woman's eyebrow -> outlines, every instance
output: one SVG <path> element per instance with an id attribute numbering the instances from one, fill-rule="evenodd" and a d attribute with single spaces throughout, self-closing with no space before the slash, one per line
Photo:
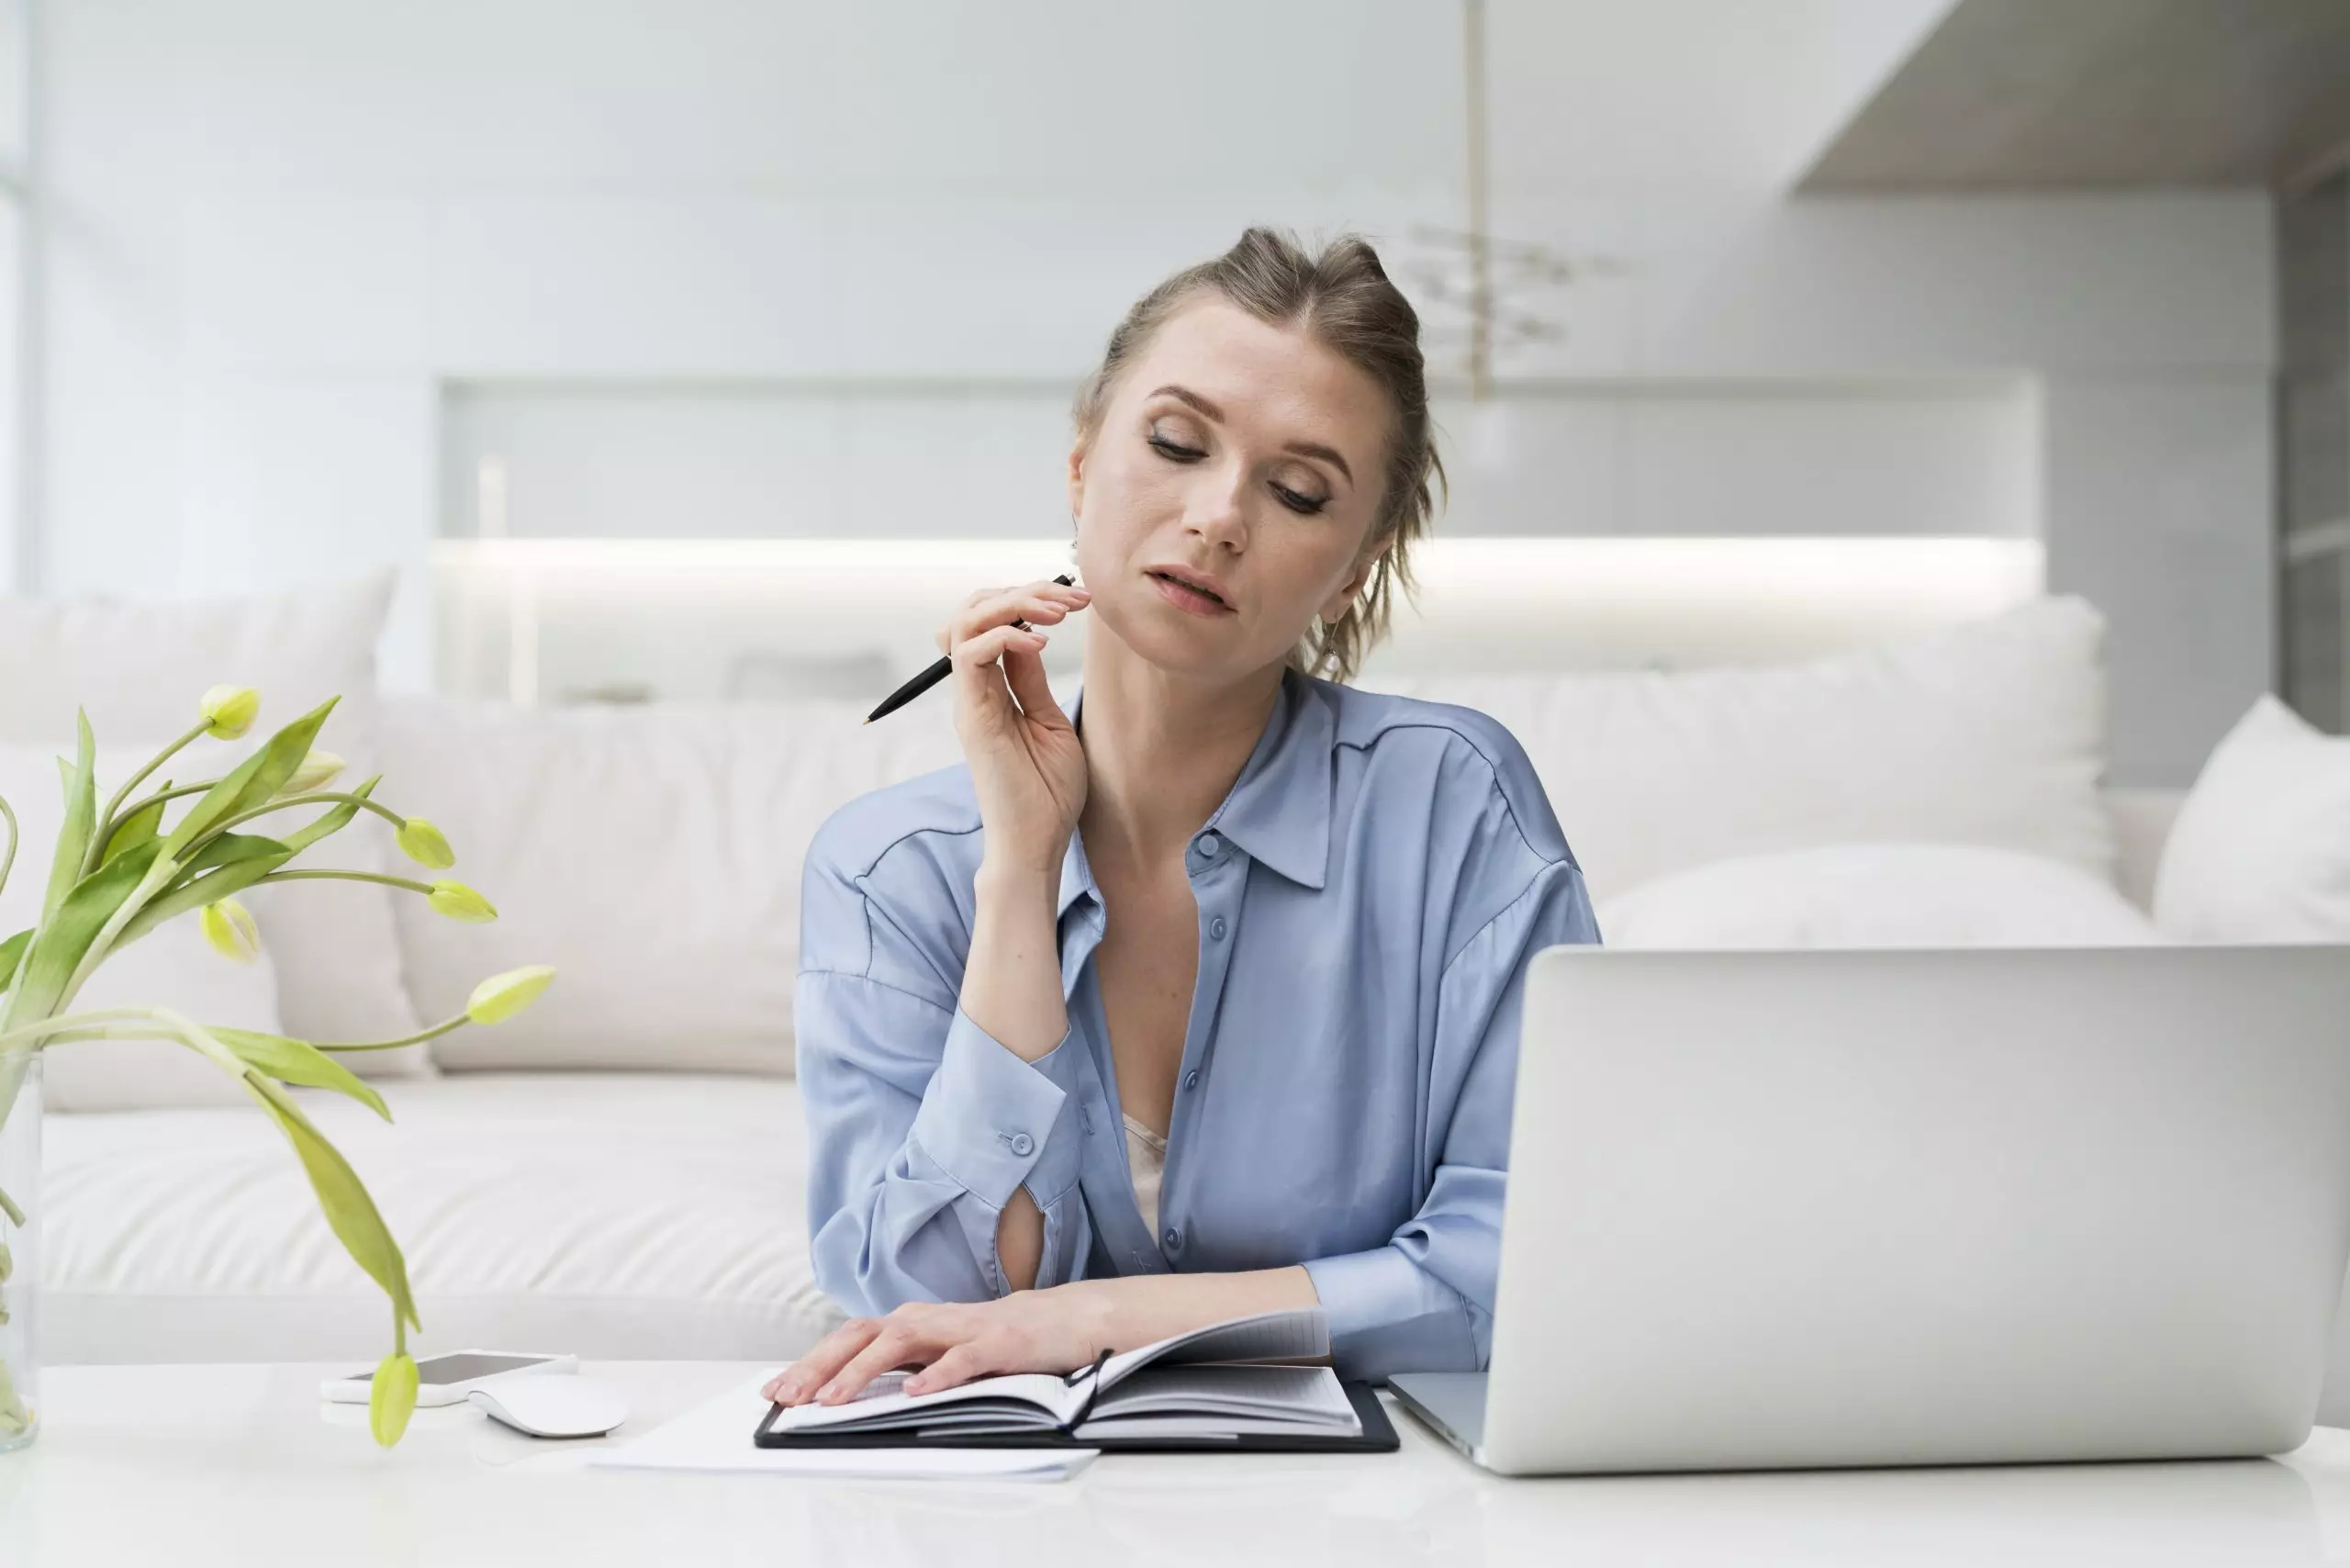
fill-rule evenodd
<path id="1" fill-rule="evenodd" d="M 1186 387 L 1169 383 L 1154 389 L 1150 396 L 1169 395 L 1186 403 L 1210 420 L 1221 422 L 1224 418 L 1223 410 L 1214 403 Z"/>
<path id="2" fill-rule="evenodd" d="M 1149 397 L 1171 396 L 1192 407 L 1205 417 L 1219 423 L 1224 420 L 1224 412 L 1217 405 L 1188 388 L 1169 383 L 1154 389 Z M 1316 442 L 1289 442 L 1283 450 L 1301 455 L 1318 458 L 1332 464 L 1351 485 L 1354 481 L 1350 467 L 1340 454 L 1329 446 Z"/>
<path id="3" fill-rule="evenodd" d="M 1283 450 L 1301 455 L 1320 458 L 1335 465 L 1351 485 L 1353 478 L 1350 468 L 1342 455 L 1328 446 L 1314 442 L 1290 442 Z"/>

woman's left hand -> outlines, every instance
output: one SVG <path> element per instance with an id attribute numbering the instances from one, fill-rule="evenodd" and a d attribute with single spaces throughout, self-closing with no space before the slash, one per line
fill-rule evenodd
<path id="1" fill-rule="evenodd" d="M 880 1319 L 855 1319 L 831 1334 L 762 1389 L 766 1396 L 782 1405 L 843 1403 L 856 1396 L 875 1376 L 906 1365 L 923 1369 L 903 1385 L 909 1394 L 934 1392 L 984 1376 L 1020 1372 L 1064 1373 L 1092 1363 L 1109 1344 L 1107 1302 L 1083 1282 L 1040 1291 L 1027 1289 L 985 1304 L 905 1304 Z"/>

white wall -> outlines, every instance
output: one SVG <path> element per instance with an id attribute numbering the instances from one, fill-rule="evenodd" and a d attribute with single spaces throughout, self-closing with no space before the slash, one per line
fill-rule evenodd
<path id="1" fill-rule="evenodd" d="M 468 517 L 470 460 L 498 445 L 513 465 L 513 516 L 681 532 L 1042 532 L 1058 510 L 1061 402 L 1121 308 L 1154 279 L 1261 219 L 1384 235 L 1403 274 L 1415 224 L 1459 222 L 1460 104 L 1451 9 L 1405 1 L 1207 6 L 1172 34 L 1140 9 L 1075 5 L 826 6 L 709 0 L 645 6 L 507 0 L 383 6 L 268 0 L 52 6 L 45 44 L 51 254 L 47 277 L 46 520 L 32 554 L 45 591 L 199 592 L 397 563 L 407 573 L 386 671 L 398 685 L 430 678 L 426 544 Z M 1452 525 L 1473 532 L 1970 532 L 2046 535 L 2053 587 L 2088 592 L 2114 616 L 2119 776 L 2179 780 L 2271 673 L 2268 209 L 2260 195 L 1777 201 L 1769 192 L 1942 6 L 1803 2 L 1762 28 L 1689 0 L 1614 39 L 1678 105 L 1556 93 L 1565 60 L 1613 59 L 1591 31 L 1616 11 L 1510 0 L 1494 5 L 1496 229 L 1613 263 L 1561 298 L 1572 333 L 1507 361 L 1501 403 L 1444 409 L 1461 492 Z M 1673 73 L 1670 38 L 1701 11 L 1737 37 Z M 1632 135 L 1646 119 L 1684 128 L 1682 142 Z"/>

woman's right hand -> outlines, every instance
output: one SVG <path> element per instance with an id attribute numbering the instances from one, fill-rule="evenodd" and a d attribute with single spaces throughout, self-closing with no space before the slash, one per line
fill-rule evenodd
<path id="1" fill-rule="evenodd" d="M 1003 868 L 1054 879 L 1086 799 L 1087 775 L 1080 736 L 1051 694 L 1040 655 L 1047 639 L 1042 629 L 1061 622 L 1091 602 L 1087 589 L 1046 581 L 974 593 L 938 635 L 938 646 L 952 659 L 956 728 L 971 771 L 985 833 L 984 858 Z"/>

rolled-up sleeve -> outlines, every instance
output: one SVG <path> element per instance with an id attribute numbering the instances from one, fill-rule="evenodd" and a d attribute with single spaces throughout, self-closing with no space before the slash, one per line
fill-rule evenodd
<path id="1" fill-rule="evenodd" d="M 1382 1248 L 1310 1261 L 1305 1267 L 1327 1315 L 1335 1359 L 1344 1376 L 1378 1380 L 1402 1371 L 1482 1371 L 1490 1355 L 1516 1059 L 1526 969 L 1545 946 L 1599 942 L 1599 932 L 1580 870 L 1570 858 L 1547 866 L 1517 899 L 1487 921 L 1445 966 L 1438 990 L 1430 1085 L 1430 1147 L 1439 1151 L 1426 1200 Z"/>
<path id="2" fill-rule="evenodd" d="M 1003 1207 L 1024 1187 L 1044 1216 L 1044 1247 L 1035 1284 L 1046 1287 L 1074 1277 L 1091 1240 L 1080 1187 L 1077 1093 L 1085 1046 L 1071 1035 L 1035 1062 L 1022 1058 L 962 1013 L 957 1003 L 968 887 L 921 834 L 910 834 L 887 796 L 873 796 L 832 819 L 811 844 L 801 883 L 800 962 L 794 985 L 793 1027 L 809 1147 L 807 1200 L 812 1268 L 818 1285 L 844 1310 L 870 1316 L 912 1301 L 985 1301 L 1009 1293 L 996 1237 Z"/>
<path id="3" fill-rule="evenodd" d="M 1090 1240 L 1079 1193 L 1071 1065 L 1080 1047 L 1068 1039 L 1034 1064 L 1018 1057 L 957 1010 L 861 975 L 803 969 L 794 989 L 800 1083 L 810 1133 L 809 1226 L 816 1282 L 838 1304 L 854 1314 L 878 1315 L 908 1301 L 977 1301 L 1005 1294 L 1010 1287 L 997 1250 L 998 1221 L 1014 1192 L 1025 1186 L 1045 1218 L 1045 1251 L 1035 1283 L 1042 1288 L 1070 1278 Z"/>

